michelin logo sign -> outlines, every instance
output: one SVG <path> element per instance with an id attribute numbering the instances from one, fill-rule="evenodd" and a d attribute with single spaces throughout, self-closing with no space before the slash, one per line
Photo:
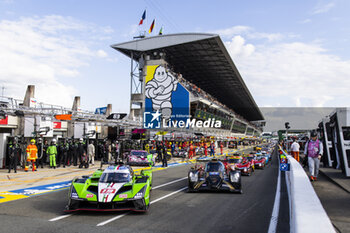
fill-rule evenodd
<path id="1" fill-rule="evenodd" d="M 170 128 L 170 127 L 177 128 L 204 127 L 210 127 L 221 128 L 221 122 L 214 119 L 209 119 L 205 121 L 202 121 L 194 119 L 190 120 L 190 96 L 188 90 L 181 85 L 174 74 L 173 74 L 162 65 L 151 65 L 146 68 L 147 72 L 145 82 L 145 101 L 144 124 L 144 128 L 149 129 Z"/>

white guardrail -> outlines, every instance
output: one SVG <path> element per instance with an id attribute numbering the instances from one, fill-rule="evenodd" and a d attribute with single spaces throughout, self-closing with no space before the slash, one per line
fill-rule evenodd
<path id="1" fill-rule="evenodd" d="M 327 233 L 336 232 L 314 189 L 311 184 L 307 175 L 301 165 L 292 156 L 288 155 L 287 156 L 290 166 L 290 171 L 285 172 L 289 199 L 290 215 L 290 233 Z"/>

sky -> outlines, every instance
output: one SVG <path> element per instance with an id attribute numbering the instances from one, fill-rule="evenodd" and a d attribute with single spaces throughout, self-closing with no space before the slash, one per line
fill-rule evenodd
<path id="1" fill-rule="evenodd" d="M 350 14 L 350 1 L 346 0 L 267 0 L 263 1 L 257 0 L 244 1 L 236 0 L 195 0 L 191 1 L 139 0 L 130 1 L 114 0 L 93 1 L 89 0 L 0 0 L 0 86 L 5 96 L 23 99 L 27 85 L 36 85 L 35 97 L 41 102 L 71 107 L 75 96 L 81 96 L 81 109 L 91 110 L 111 104 L 114 112 L 129 112 L 130 86 L 130 59 L 109 46 L 113 44 L 129 41 L 141 31 L 147 31 L 155 18 L 155 30 L 145 36 L 155 36 L 163 26 L 163 34 L 190 32 L 215 33 L 219 34 L 258 106 L 263 107 L 336 107 L 349 106 L 350 92 Z M 146 19 L 143 25 L 138 24 L 146 8 Z"/>

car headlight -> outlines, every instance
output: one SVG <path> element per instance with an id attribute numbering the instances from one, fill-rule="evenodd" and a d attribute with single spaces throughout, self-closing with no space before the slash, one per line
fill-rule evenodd
<path id="1" fill-rule="evenodd" d="M 235 183 L 239 181 L 239 173 L 232 174 L 231 172 L 230 179 L 232 183 Z"/>
<path id="2" fill-rule="evenodd" d="M 198 180 L 198 173 L 190 172 L 189 175 L 190 181 L 193 182 L 197 182 Z"/>

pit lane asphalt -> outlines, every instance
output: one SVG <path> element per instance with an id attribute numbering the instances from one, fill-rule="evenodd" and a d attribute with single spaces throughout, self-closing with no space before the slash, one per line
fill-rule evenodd
<path id="1" fill-rule="evenodd" d="M 141 213 L 126 212 L 108 213 L 80 212 L 50 223 L 50 219 L 64 215 L 63 209 L 67 203 L 67 190 L 59 191 L 6 203 L 0 204 L 0 214 L 1 232 L 267 232 L 274 202 L 278 172 L 278 164 L 275 157 L 273 163 L 263 170 L 256 170 L 252 176 L 242 178 L 243 194 L 207 192 L 203 193 L 189 193 L 185 190 L 178 192 L 151 205 L 149 212 L 145 214 Z M 191 165 L 184 165 L 154 172 L 154 178 L 153 183 L 154 187 L 185 177 Z M 185 179 L 153 190 L 151 194 L 151 201 L 172 193 L 187 186 L 187 180 Z M 126 213 L 128 214 L 102 226 L 97 225 L 108 220 Z"/>

